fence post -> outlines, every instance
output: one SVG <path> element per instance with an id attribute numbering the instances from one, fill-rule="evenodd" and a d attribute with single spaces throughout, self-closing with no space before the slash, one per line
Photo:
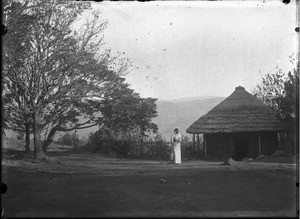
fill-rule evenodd
<path id="1" fill-rule="evenodd" d="M 134 141 L 134 142 L 135 156 L 138 157 L 139 155 L 139 151 L 138 146 L 139 148 L 139 141 Z"/>
<path id="2" fill-rule="evenodd" d="M 112 141 L 110 139 L 108 146 L 108 153 L 112 152 L 111 151 L 111 145 Z"/>
<path id="3" fill-rule="evenodd" d="M 140 152 L 141 156 L 143 156 L 143 139 L 141 139 Z"/>
<path id="4" fill-rule="evenodd" d="M 164 141 L 160 140 L 160 150 L 161 158 L 163 155 L 163 142 Z"/>

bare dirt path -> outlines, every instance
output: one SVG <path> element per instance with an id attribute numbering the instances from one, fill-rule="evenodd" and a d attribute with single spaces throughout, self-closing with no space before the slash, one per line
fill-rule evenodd
<path id="1" fill-rule="evenodd" d="M 5 209 L 4 216 L 9 217 L 115 217 L 123 216 L 130 217 L 142 216 L 153 217 L 173 216 L 194 217 L 206 217 L 275 216 L 296 216 L 296 177 L 297 169 L 295 164 L 289 163 L 255 162 L 245 162 L 235 166 L 222 165 L 222 162 L 204 161 L 185 162 L 180 165 L 169 164 L 164 161 L 156 161 L 121 159 L 104 157 L 96 154 L 78 153 L 68 150 L 52 151 L 53 160 L 36 162 L 29 158 L 11 160 L 11 155 L 2 157 L 2 181 L 8 185 L 8 192 L 2 196 L 2 205 Z"/>

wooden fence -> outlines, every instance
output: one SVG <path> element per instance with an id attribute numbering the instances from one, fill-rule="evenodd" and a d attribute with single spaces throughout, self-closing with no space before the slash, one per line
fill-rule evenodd
<path id="1" fill-rule="evenodd" d="M 167 156 L 168 152 L 170 148 L 168 144 L 167 143 L 162 141 L 163 140 L 157 141 L 144 141 L 142 138 L 140 141 L 130 142 L 129 147 L 130 148 L 129 151 L 130 155 L 136 157 L 163 157 Z"/>
<path id="2" fill-rule="evenodd" d="M 99 145 L 99 150 L 103 153 L 109 153 L 114 152 L 114 153 L 128 157 L 142 158 L 159 159 L 169 159 L 171 151 L 171 143 L 160 140 L 161 141 L 145 141 L 142 139 L 139 141 L 118 141 L 106 140 L 102 141 Z M 184 142 L 181 144 L 182 158 L 192 159 L 200 157 L 203 153 L 200 145 L 195 145 L 191 142 Z"/>

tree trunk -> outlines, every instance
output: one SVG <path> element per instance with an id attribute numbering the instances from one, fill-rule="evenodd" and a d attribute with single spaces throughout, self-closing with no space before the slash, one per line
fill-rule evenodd
<path id="1" fill-rule="evenodd" d="M 28 152 L 30 151 L 30 124 L 26 124 L 25 127 L 25 142 L 26 140 L 25 147 L 25 151 Z"/>
<path id="2" fill-rule="evenodd" d="M 43 152 L 46 153 L 46 151 L 49 146 L 53 141 L 54 136 L 57 130 L 56 128 L 52 128 L 48 135 L 46 140 L 44 142 L 42 148 L 43 148 Z"/>
<path id="3" fill-rule="evenodd" d="M 41 119 L 40 115 L 38 111 L 37 110 L 34 114 L 34 158 L 36 159 L 40 159 L 45 158 L 45 155 L 42 150 L 41 133 L 42 129 L 41 128 Z"/>

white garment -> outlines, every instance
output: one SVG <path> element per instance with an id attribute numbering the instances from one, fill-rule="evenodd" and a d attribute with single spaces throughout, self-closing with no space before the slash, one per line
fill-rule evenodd
<path id="1" fill-rule="evenodd" d="M 174 157 L 174 163 L 181 163 L 181 148 L 182 134 L 180 133 L 173 135 L 171 140 L 173 149 Z"/>

